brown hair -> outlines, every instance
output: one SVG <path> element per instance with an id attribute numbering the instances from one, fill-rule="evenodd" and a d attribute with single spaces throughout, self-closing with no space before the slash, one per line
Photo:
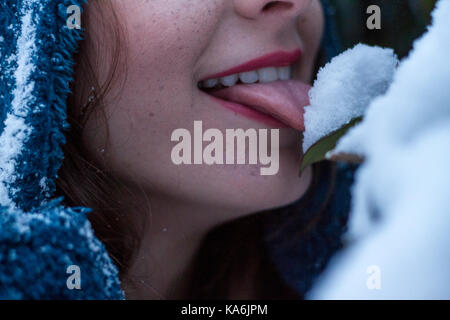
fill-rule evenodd
<path id="1" fill-rule="evenodd" d="M 71 86 L 71 93 L 67 102 L 67 120 L 71 127 L 66 133 L 66 142 L 63 148 L 65 156 L 63 164 L 58 173 L 57 188 L 58 193 L 65 196 L 65 204 L 71 206 L 84 206 L 92 209 L 93 213 L 88 216 L 97 236 L 105 245 L 111 257 L 119 268 L 119 272 L 123 275 L 130 266 L 135 252 L 134 248 L 138 248 L 143 229 L 131 224 L 130 215 L 138 210 L 131 206 L 133 202 L 123 203 L 121 199 L 126 199 L 132 197 L 134 193 L 130 190 L 113 175 L 109 173 L 103 165 L 93 160 L 82 141 L 82 132 L 89 118 L 94 115 L 106 117 L 102 106 L 104 98 L 110 91 L 113 84 L 117 84 L 118 76 L 127 65 L 121 63 L 125 59 L 123 47 L 126 41 L 120 22 L 109 0 L 91 1 L 88 9 L 83 14 L 83 27 L 88 30 L 75 57 L 75 78 Z M 88 49 L 95 53 L 102 52 L 110 52 L 106 79 L 101 84 L 96 75 L 96 67 L 101 64 L 100 60 L 104 57 L 97 54 L 88 54 Z M 89 26 L 92 21 L 96 21 L 99 29 L 94 30 Z M 108 139 L 108 130 L 105 137 Z M 127 212 L 126 218 L 123 212 Z"/>
<path id="2" fill-rule="evenodd" d="M 146 217 L 131 215 L 141 211 L 133 207 L 133 201 L 124 203 L 120 199 L 130 199 L 134 194 L 101 164 L 94 161 L 82 142 L 82 131 L 90 115 L 102 114 L 102 105 L 105 97 L 117 80 L 118 75 L 126 65 L 122 61 L 126 38 L 109 0 L 91 2 L 83 17 L 84 28 L 90 30 L 86 34 L 76 58 L 75 80 L 72 84 L 72 93 L 68 100 L 67 118 L 72 128 L 66 133 L 66 143 L 64 147 L 65 159 L 59 173 L 57 184 L 57 194 L 65 196 L 65 204 L 69 206 L 84 206 L 94 209 L 89 218 L 96 235 L 105 245 L 111 257 L 118 267 L 122 280 L 131 278 L 127 273 L 133 262 L 147 225 Z M 253 290 L 261 298 L 298 298 L 297 294 L 279 278 L 269 259 L 262 243 L 261 214 L 253 215 L 228 223 L 213 230 L 208 234 L 193 263 L 188 298 L 228 298 L 232 293 L 234 284 L 239 283 L 239 278 L 251 274 Z M 107 51 L 111 52 L 107 77 L 100 83 L 96 76 L 95 67 L 99 65 L 99 55 L 87 55 L 88 49 L 103 53 L 105 43 L 113 44 Z M 325 197 L 322 208 L 318 209 L 311 221 L 299 234 L 307 232 L 318 222 L 330 198 L 334 187 L 331 182 L 329 192 Z M 93 20 L 101 23 L 101 28 L 93 32 L 88 24 Z M 315 165 L 314 170 L 314 179 L 315 183 L 320 165 Z M 330 171 L 330 180 L 334 181 L 334 171 Z M 308 191 L 306 197 L 310 196 L 312 191 Z M 132 221 L 140 222 L 133 225 Z"/>

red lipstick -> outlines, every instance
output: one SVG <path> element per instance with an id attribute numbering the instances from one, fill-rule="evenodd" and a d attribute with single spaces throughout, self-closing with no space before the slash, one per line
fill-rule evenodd
<path id="1" fill-rule="evenodd" d="M 254 59 L 225 71 L 209 76 L 202 80 L 205 80 L 224 77 L 238 73 L 252 71 L 263 68 L 270 67 L 284 67 L 289 66 L 301 58 L 302 52 L 299 48 L 297 50 L 290 52 L 280 51 L 268 54 L 264 56 Z"/>

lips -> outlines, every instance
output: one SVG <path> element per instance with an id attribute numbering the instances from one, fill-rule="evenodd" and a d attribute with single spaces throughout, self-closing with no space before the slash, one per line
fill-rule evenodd
<path id="1" fill-rule="evenodd" d="M 288 66 L 299 60 L 303 52 L 299 49 L 291 52 L 278 51 L 247 62 L 235 67 L 225 71 L 206 77 L 205 80 L 213 78 L 218 78 L 228 76 L 232 74 L 254 70 L 266 67 L 283 67 Z"/>
<path id="2" fill-rule="evenodd" d="M 304 111 L 304 107 L 309 104 L 309 98 L 308 93 L 311 87 L 299 80 L 276 80 L 267 82 L 260 78 L 259 82 L 249 84 L 243 77 L 243 73 L 260 68 L 267 68 L 291 66 L 295 62 L 300 59 L 301 53 L 300 49 L 292 52 L 276 52 L 250 61 L 230 69 L 205 78 L 205 80 L 216 78 L 215 83 L 220 82 L 213 88 L 203 88 L 202 90 L 213 98 L 214 101 L 227 108 L 246 117 L 266 124 L 273 127 L 290 127 L 301 131 L 305 130 L 303 117 Z M 243 81 L 239 80 L 236 84 L 229 86 L 223 84 L 231 85 L 223 78 L 235 74 L 233 84 L 240 74 Z"/>
<path id="3" fill-rule="evenodd" d="M 267 124 L 270 117 L 271 117 L 290 127 L 294 128 L 301 131 L 305 130 L 303 117 L 304 111 L 304 107 L 309 104 L 308 92 L 312 88 L 308 85 L 298 80 L 286 80 L 284 81 L 277 81 L 269 83 L 241 84 L 226 88 L 210 92 L 211 95 L 224 101 L 240 105 L 247 108 L 251 108 L 262 114 L 260 119 Z M 272 125 L 276 125 L 275 120 Z M 231 107 L 229 104 L 225 107 Z"/>

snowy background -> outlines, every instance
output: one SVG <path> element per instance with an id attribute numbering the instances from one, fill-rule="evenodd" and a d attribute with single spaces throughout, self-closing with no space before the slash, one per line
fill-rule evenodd
<path id="1" fill-rule="evenodd" d="M 394 75 L 392 83 L 386 93 L 372 101 L 365 113 L 364 121 L 351 130 L 338 144 L 337 151 L 356 152 L 365 156 L 366 160 L 357 173 L 353 193 L 353 201 L 346 249 L 334 259 L 309 298 L 316 299 L 450 299 L 450 84 L 450 0 L 439 0 L 432 16 L 433 21 L 426 34 L 416 41 L 408 57 L 402 60 Z"/>

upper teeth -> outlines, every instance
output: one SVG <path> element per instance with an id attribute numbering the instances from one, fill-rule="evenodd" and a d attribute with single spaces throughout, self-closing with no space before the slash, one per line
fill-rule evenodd
<path id="1" fill-rule="evenodd" d="M 215 78 L 206 80 L 200 82 L 200 86 L 206 88 L 212 88 L 219 84 L 228 87 L 235 85 L 239 79 L 242 83 L 249 84 L 258 82 L 263 83 L 271 82 L 279 80 L 289 80 L 291 77 L 291 66 L 285 67 L 271 67 L 254 70 L 255 71 L 244 72 L 220 78 Z"/>

